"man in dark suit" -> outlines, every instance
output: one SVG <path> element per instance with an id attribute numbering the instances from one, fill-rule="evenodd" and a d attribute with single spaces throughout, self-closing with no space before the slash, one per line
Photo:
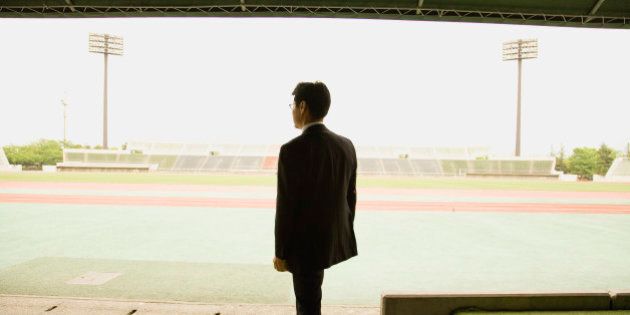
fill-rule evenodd
<path id="1" fill-rule="evenodd" d="M 353 225 L 356 205 L 356 179 L 357 161 L 354 146 L 350 140 L 329 130 L 324 126 L 323 121 L 330 107 L 330 93 L 323 82 L 302 82 L 297 85 L 293 92 L 294 100 L 290 106 L 295 127 L 302 130 L 302 134 L 282 146 L 279 154 L 275 232 L 275 247 L 274 268 L 279 271 L 288 271 L 292 272 L 297 314 L 320 314 L 324 269 L 357 255 L 357 248 Z"/>

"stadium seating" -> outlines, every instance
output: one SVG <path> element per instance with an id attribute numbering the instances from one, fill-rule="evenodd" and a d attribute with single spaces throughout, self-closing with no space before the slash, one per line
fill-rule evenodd
<path id="1" fill-rule="evenodd" d="M 382 159 L 374 158 L 363 158 L 358 160 L 357 171 L 362 174 L 373 175 L 381 175 L 385 173 L 383 164 L 382 163 Z"/>
<path id="2" fill-rule="evenodd" d="M 262 168 L 262 164 L 264 157 L 254 156 L 240 156 L 242 157 L 237 157 L 237 158 L 233 167 L 234 169 L 239 170 L 243 170 L 254 171 L 259 170 Z"/>
<path id="3" fill-rule="evenodd" d="M 428 160 L 410 160 L 410 162 L 414 171 L 414 174 L 419 174 L 429 176 L 436 176 L 445 175 L 438 160 L 430 159 Z"/>
<path id="4" fill-rule="evenodd" d="M 181 172 L 276 172 L 279 146 L 267 145 L 222 145 L 130 142 L 125 150 L 100 150 L 68 149 L 63 152 L 64 163 L 74 163 L 65 165 L 66 170 L 70 164 L 76 166 L 83 164 L 82 168 L 87 168 L 91 164 L 106 165 L 110 163 L 156 165 L 158 171 Z M 387 146 L 369 146 L 365 147 L 357 147 L 358 165 L 358 173 L 366 175 L 401 176 L 552 176 L 555 162 L 554 158 L 534 159 L 492 159 L 487 156 L 488 150 L 484 148 L 418 148 Z"/>
<path id="5" fill-rule="evenodd" d="M 399 159 L 397 165 L 398 163 L 398 168 L 400 172 L 400 176 L 401 175 L 415 174 L 416 172 L 413 168 L 413 166 L 410 160 L 404 159 Z"/>
<path id="6" fill-rule="evenodd" d="M 69 162 L 63 162 L 56 165 L 57 170 L 62 171 L 83 171 L 116 172 L 147 172 L 152 171 L 157 169 L 157 165 L 143 164 L 133 163 L 135 164 L 117 163 L 97 163 Z"/>
<path id="7" fill-rule="evenodd" d="M 174 170 L 191 171 L 198 170 L 205 162 L 208 158 L 208 156 L 181 156 L 177 158 L 177 159 L 173 167 Z"/>
<path id="8" fill-rule="evenodd" d="M 217 164 L 216 171 L 227 172 L 231 170 L 233 165 L 235 161 L 235 157 L 233 156 L 221 156 L 223 157 L 219 157 L 219 163 Z"/>
<path id="9" fill-rule="evenodd" d="M 386 159 L 399 158 L 403 155 L 406 155 L 415 159 L 446 159 L 450 158 L 455 159 L 473 159 L 480 156 L 489 156 L 489 148 L 475 147 L 449 148 L 447 147 L 430 147 L 426 148 L 395 146 L 360 146 L 356 148 L 357 156 L 364 158 L 382 158 Z"/>
<path id="10" fill-rule="evenodd" d="M 224 157 L 209 156 L 201 167 L 200 169 L 203 171 L 217 171 L 219 163 L 220 163 L 223 158 Z"/>

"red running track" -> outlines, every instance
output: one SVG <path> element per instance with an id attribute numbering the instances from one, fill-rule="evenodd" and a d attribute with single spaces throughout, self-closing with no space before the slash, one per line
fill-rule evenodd
<path id="1" fill-rule="evenodd" d="M 464 197 L 516 198 L 548 198 L 571 199 L 591 199 L 595 198 L 602 199 L 630 200 L 630 192 L 598 192 L 558 191 L 514 190 L 480 189 L 440 189 L 388 188 L 358 188 L 359 195 L 367 194 L 372 195 L 376 194 L 430 196 L 440 195 Z M 270 192 L 275 194 L 275 187 L 257 186 L 202 185 L 188 184 L 157 184 L 93 183 L 43 182 L 32 182 L 0 181 L 0 190 L 7 189 L 62 190 L 100 191 L 104 190 L 119 191 L 173 191 L 204 192 L 208 191 L 217 192 Z"/>
<path id="2" fill-rule="evenodd" d="M 512 212 L 535 213 L 580 213 L 603 214 L 630 214 L 630 205 L 602 204 L 567 204 L 535 203 L 516 203 L 466 202 L 433 202 L 411 201 L 358 201 L 357 210 L 396 211 L 458 211 L 481 212 Z M 110 205 L 164 206 L 171 207 L 202 207 L 225 208 L 258 208 L 271 209 L 275 208 L 275 200 L 263 199 L 206 198 L 200 197 L 157 197 L 135 196 L 92 196 L 70 195 L 20 194 L 0 194 L 0 203 L 28 203 L 61 204 Z"/>

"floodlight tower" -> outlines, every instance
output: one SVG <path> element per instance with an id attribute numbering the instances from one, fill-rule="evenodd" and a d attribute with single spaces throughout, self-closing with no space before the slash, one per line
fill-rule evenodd
<path id="1" fill-rule="evenodd" d="M 516 145 L 515 152 L 515 156 L 519 157 L 521 149 L 521 82 L 522 60 L 525 59 L 530 59 L 537 58 L 538 54 L 538 39 L 529 39 L 525 40 L 519 39 L 519 40 L 503 43 L 503 61 L 518 60 L 517 98 Z"/>
<path id="2" fill-rule="evenodd" d="M 104 81 L 103 104 L 103 148 L 108 149 L 108 113 L 107 109 L 108 93 L 108 55 L 123 55 L 123 39 L 122 37 L 105 34 L 99 34 L 89 33 L 89 51 L 95 53 L 99 53 L 104 55 Z"/>

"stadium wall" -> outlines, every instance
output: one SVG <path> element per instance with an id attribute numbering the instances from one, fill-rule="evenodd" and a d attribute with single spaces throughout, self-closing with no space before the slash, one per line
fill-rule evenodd
<path id="1" fill-rule="evenodd" d="M 0 171 L 21 171 L 23 166 L 19 165 L 11 165 L 8 160 L 4 151 L 0 145 Z"/>
<path id="2" fill-rule="evenodd" d="M 616 182 L 626 182 L 630 183 L 630 159 L 627 157 L 619 157 L 614 160 L 609 169 L 604 177 L 599 176 L 594 178 L 595 181 Z"/>

